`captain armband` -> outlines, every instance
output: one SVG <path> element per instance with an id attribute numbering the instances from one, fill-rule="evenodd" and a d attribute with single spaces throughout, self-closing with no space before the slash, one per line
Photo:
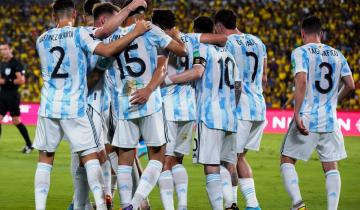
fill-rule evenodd
<path id="1" fill-rule="evenodd" d="M 203 66 L 205 68 L 206 68 L 207 60 L 202 57 L 195 57 L 194 60 L 193 65 L 199 64 Z"/>

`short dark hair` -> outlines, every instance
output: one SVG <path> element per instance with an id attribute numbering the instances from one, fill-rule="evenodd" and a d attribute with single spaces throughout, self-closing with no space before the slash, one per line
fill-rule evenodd
<path id="1" fill-rule="evenodd" d="M 86 0 L 83 6 L 83 9 L 85 14 L 90 16 L 93 15 L 93 9 L 96 3 L 97 4 L 103 2 L 100 0 Z"/>
<path id="2" fill-rule="evenodd" d="M 204 16 L 198 16 L 194 21 L 194 31 L 198 33 L 213 33 L 214 25 L 214 24 L 211 18 Z"/>
<path id="3" fill-rule="evenodd" d="M 152 19 L 152 23 L 159 26 L 160 28 L 164 30 L 171 29 L 176 26 L 176 20 L 175 15 L 171 10 L 165 9 L 155 9 L 154 11 L 153 9 Z"/>
<path id="4" fill-rule="evenodd" d="M 99 3 L 94 5 L 93 11 L 92 11 L 94 19 L 96 20 L 102 15 L 107 13 L 108 14 L 113 14 L 115 12 L 119 12 L 120 10 L 120 8 L 111 3 L 107 2 L 103 2 L 105 3 Z"/>
<path id="5" fill-rule="evenodd" d="M 74 9 L 75 7 L 75 5 L 73 1 L 71 0 L 54 0 L 54 2 L 52 4 L 52 8 L 54 12 L 56 12 L 70 9 Z"/>
<path id="6" fill-rule="evenodd" d="M 146 10 L 146 8 L 142 6 L 139 7 L 135 10 L 131 12 L 130 12 L 128 16 L 130 17 L 135 15 L 138 14 L 144 13 Z M 122 9 L 129 5 L 131 3 L 132 3 L 133 0 L 128 0 L 124 1 L 124 2 L 121 7 Z"/>
<path id="7" fill-rule="evenodd" d="M 236 21 L 237 17 L 235 13 L 231 10 L 223 9 L 217 12 L 215 16 L 215 23 L 220 23 L 227 29 L 236 29 Z"/>
<path id="8" fill-rule="evenodd" d="M 315 33 L 319 34 L 321 31 L 321 26 L 322 28 L 321 21 L 318 17 L 314 16 L 310 16 L 308 17 L 307 17 L 303 20 L 301 28 L 303 29 L 305 33 L 310 34 Z"/>

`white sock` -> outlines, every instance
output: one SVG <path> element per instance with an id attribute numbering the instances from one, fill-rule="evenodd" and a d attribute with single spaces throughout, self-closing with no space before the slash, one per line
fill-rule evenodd
<path id="1" fill-rule="evenodd" d="M 38 163 L 35 175 L 34 187 L 35 189 L 35 196 L 36 210 L 45 210 L 46 208 L 46 202 L 50 186 L 50 176 L 52 168 L 52 165 L 44 163 Z"/>
<path id="2" fill-rule="evenodd" d="M 150 160 L 142 175 L 138 186 L 131 203 L 133 207 L 133 209 L 138 209 L 141 203 L 150 193 L 155 186 L 159 178 L 163 165 L 160 161 L 154 160 Z"/>
<path id="3" fill-rule="evenodd" d="M 256 196 L 254 180 L 253 178 L 240 178 L 239 181 L 239 185 L 242 193 L 246 201 L 246 206 L 255 208 L 259 206 L 258 200 L 257 200 Z"/>
<path id="4" fill-rule="evenodd" d="M 206 188 L 209 200 L 211 204 L 213 210 L 223 210 L 223 201 L 222 186 L 221 175 L 219 174 L 209 174 L 207 175 L 206 176 Z"/>
<path id="5" fill-rule="evenodd" d="M 101 165 L 102 171 L 102 173 L 104 181 L 104 189 L 105 195 L 109 195 L 112 196 L 111 189 L 111 165 L 109 160 L 107 160 Z"/>
<path id="6" fill-rule="evenodd" d="M 232 206 L 233 200 L 232 187 L 231 176 L 229 172 L 225 167 L 221 165 L 220 168 L 220 172 L 222 183 L 222 187 L 223 197 L 225 205 L 225 208 L 229 208 Z"/>
<path id="7" fill-rule="evenodd" d="M 75 210 L 80 209 L 84 209 L 89 199 L 89 187 L 87 177 L 86 170 L 84 167 L 78 166 L 78 167 L 75 174 L 74 181 L 74 208 Z"/>
<path id="8" fill-rule="evenodd" d="M 175 187 L 177 193 L 178 201 L 178 205 L 177 210 L 187 210 L 187 202 L 188 182 L 188 176 L 187 172 L 185 168 L 182 164 L 178 164 L 174 166 L 173 166 L 171 172 L 172 170 L 173 179 Z"/>
<path id="9" fill-rule="evenodd" d="M 160 175 L 158 182 L 160 190 L 161 199 L 164 209 L 165 210 L 175 210 L 174 205 L 173 192 L 174 194 L 174 187 L 173 178 L 170 170 L 165 170 L 167 171 L 163 171 Z"/>
<path id="10" fill-rule="evenodd" d="M 114 172 L 117 172 L 118 162 L 118 154 L 117 156 L 116 152 L 113 152 L 108 155 L 110 162 L 112 168 Z"/>
<path id="11" fill-rule="evenodd" d="M 340 174 L 338 170 L 333 170 L 326 172 L 325 177 L 326 175 L 326 182 L 327 196 L 327 200 L 328 210 L 337 210 L 338 206 L 341 188 L 341 181 Z"/>
<path id="12" fill-rule="evenodd" d="M 99 161 L 100 160 L 94 159 L 86 162 L 85 165 L 88 181 L 89 186 L 93 194 L 97 209 L 101 210 L 106 208 L 104 197 L 104 193 L 102 189 L 103 183 L 104 183 L 102 175 L 101 167 Z"/>
<path id="13" fill-rule="evenodd" d="M 238 201 L 238 186 L 232 186 L 233 196 L 233 203 L 237 204 L 238 203 L 237 199 Z"/>
<path id="14" fill-rule="evenodd" d="M 286 190 L 291 198 L 292 200 L 292 205 L 298 204 L 298 203 L 302 201 L 302 199 L 299 186 L 299 181 L 297 173 L 293 164 L 287 163 L 283 163 L 281 166 L 281 172 L 283 180 Z"/>
<path id="15" fill-rule="evenodd" d="M 133 183 L 132 180 L 132 166 L 124 165 L 118 165 L 117 174 L 117 180 L 119 192 L 120 200 L 121 201 L 120 204 L 121 208 L 124 208 L 130 205 L 132 198 Z"/>

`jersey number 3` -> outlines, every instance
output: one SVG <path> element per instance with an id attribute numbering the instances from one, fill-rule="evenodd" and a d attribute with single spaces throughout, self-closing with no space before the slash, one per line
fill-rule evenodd
<path id="1" fill-rule="evenodd" d="M 58 78 L 63 79 L 68 78 L 69 74 L 67 73 L 58 73 L 59 70 L 64 58 L 65 54 L 65 52 L 63 48 L 58 46 L 54 47 L 50 50 L 50 53 L 54 53 L 56 51 L 60 53 L 60 57 L 54 69 L 54 70 L 51 75 L 51 78 L 58 79 Z"/>
<path id="2" fill-rule="evenodd" d="M 328 69 L 328 73 L 324 75 L 324 79 L 327 80 L 328 84 L 328 87 L 325 89 L 321 87 L 319 79 L 315 81 L 315 86 L 318 91 L 323 94 L 326 94 L 330 92 L 333 87 L 333 82 L 332 77 L 333 69 L 332 67 L 329 63 L 325 62 L 324 62 L 319 65 L 320 71 L 322 68 L 326 68 Z"/>

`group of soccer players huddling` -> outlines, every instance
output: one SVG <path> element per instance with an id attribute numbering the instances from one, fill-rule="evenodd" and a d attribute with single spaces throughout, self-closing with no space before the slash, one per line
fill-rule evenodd
<path id="1" fill-rule="evenodd" d="M 92 209 L 88 196 L 91 190 L 97 210 L 113 209 L 113 189 L 119 190 L 121 208 L 125 210 L 136 209 L 149 209 L 147 197 L 158 183 L 164 210 L 175 210 L 173 194 L 176 190 L 178 201 L 176 209 L 187 210 L 188 174 L 182 163 L 184 155 L 188 155 L 194 139 L 193 161 L 203 165 L 206 178 L 206 189 L 212 210 L 237 209 L 238 185 L 246 201 L 246 210 L 261 210 L 256 194 L 252 170 L 245 157 L 248 150 L 258 151 L 265 124 L 266 108 L 262 87 L 267 83 L 266 71 L 267 61 L 266 47 L 258 37 L 240 32 L 237 28 L 237 15 L 230 10 L 219 10 L 213 18 L 201 16 L 194 19 L 192 33 L 182 33 L 177 30 L 174 12 L 164 9 L 153 9 L 151 22 L 144 21 L 147 8 L 146 0 L 126 0 L 121 9 L 111 3 L 87 0 L 84 7 L 88 27 L 74 27 L 77 13 L 72 0 L 55 0 L 52 6 L 57 27 L 49 30 L 41 35 L 36 42 L 44 83 L 41 93 L 41 101 L 34 145 L 40 152 L 35 178 L 35 200 L 37 210 L 45 210 L 50 184 L 50 177 L 56 149 L 63 138 L 70 142 L 72 155 L 71 161 L 74 186 L 74 195 L 71 208 L 77 210 Z M 281 172 L 285 187 L 292 199 L 292 210 L 306 210 L 300 194 L 297 174 L 294 166 L 297 159 L 308 160 L 312 152 L 316 147 L 326 175 L 328 210 L 337 210 L 340 192 L 340 177 L 336 162 L 346 157 L 342 135 L 336 120 L 336 106 L 338 98 L 342 101 L 354 87 L 350 69 L 344 57 L 339 51 L 321 43 L 321 24 L 317 17 L 309 17 L 302 22 L 302 36 L 305 45 L 294 50 L 292 54 L 292 61 L 295 77 L 295 113 L 281 150 Z M 149 161 L 143 172 L 137 159 L 136 149 L 139 143 L 142 138 L 148 149 Z"/>

